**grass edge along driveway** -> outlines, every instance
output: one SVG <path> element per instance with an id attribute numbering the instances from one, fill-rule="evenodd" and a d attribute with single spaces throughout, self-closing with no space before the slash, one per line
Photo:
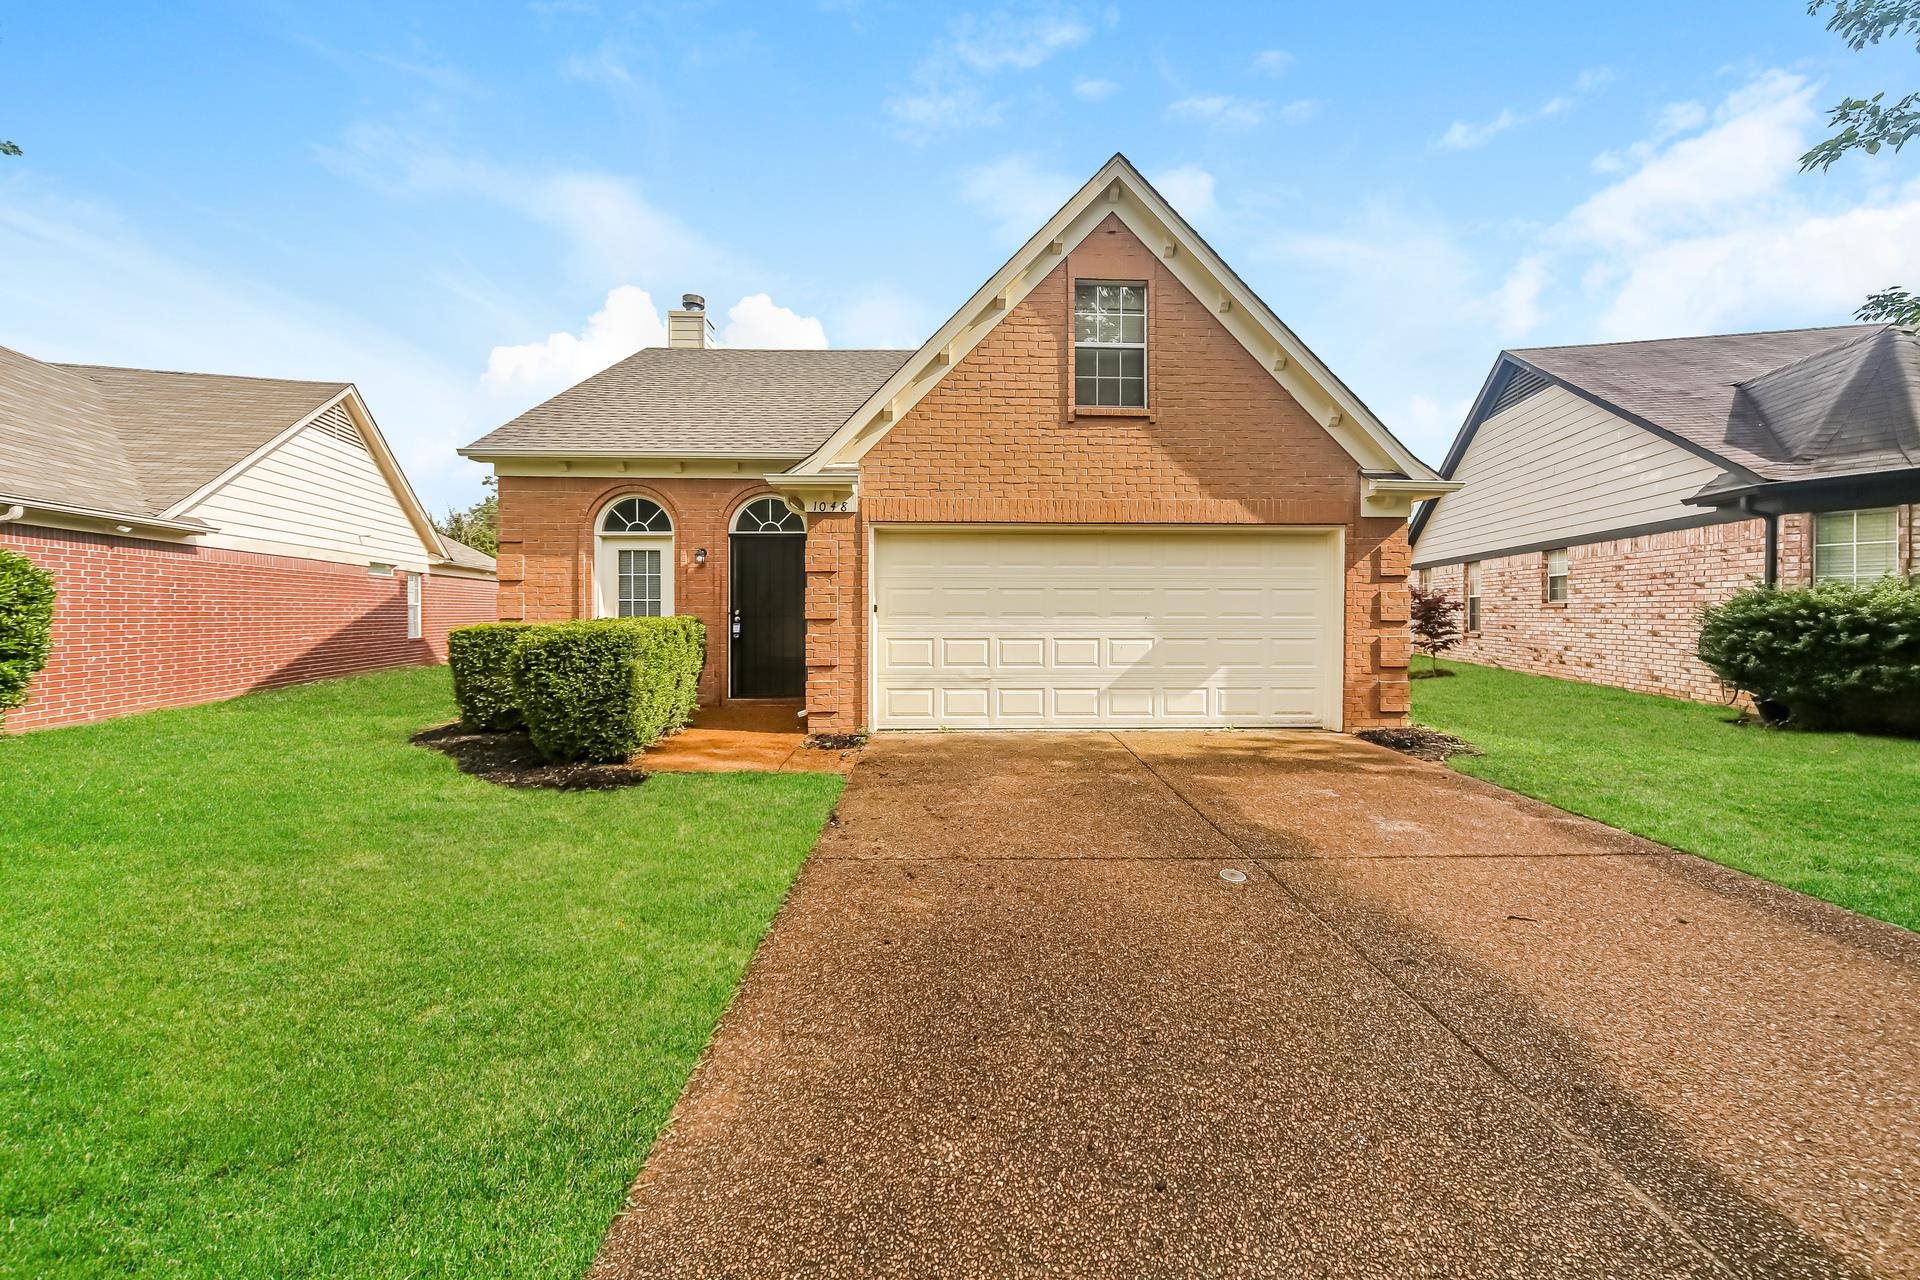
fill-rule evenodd
<path id="1" fill-rule="evenodd" d="M 1920 741 L 1839 733 L 1805 733 L 1734 724 L 1732 709 L 1457 662 L 1444 662 L 1455 677 L 1413 681 L 1415 722 L 1469 740 L 1485 754 L 1452 757 L 1451 767 L 1567 810 L 1910 929 L 1920 925 Z"/>
<path id="2" fill-rule="evenodd" d="M 670 775 L 612 793 L 513 792 L 459 774 L 450 760 L 407 743 L 410 732 L 454 715 L 444 667 L 390 672 L 0 741 L 0 1275 L 344 1276 L 573 1275 L 582 1272 L 839 793 L 831 775 Z"/>

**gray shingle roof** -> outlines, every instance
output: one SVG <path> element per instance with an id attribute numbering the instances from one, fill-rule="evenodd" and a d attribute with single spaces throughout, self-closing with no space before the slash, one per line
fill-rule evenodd
<path id="1" fill-rule="evenodd" d="M 798 459 L 819 445 L 914 353 L 907 350 L 824 349 L 798 350 L 645 348 L 581 382 L 475 441 L 460 452 L 483 456 L 508 454 L 742 456 Z"/>
<path id="2" fill-rule="evenodd" d="M 170 507 L 339 394 L 346 384 L 49 364 L 0 347 L 0 496 L 140 516 L 160 517 Z"/>
<path id="3" fill-rule="evenodd" d="M 1793 459 L 1793 448 L 1778 438 L 1742 387 L 1812 358 L 1889 330 L 1883 325 L 1855 325 L 1812 329 L 1518 350 L 1511 353 L 1520 360 L 1685 440 L 1730 463 L 1766 478 Z M 1828 451 L 1847 448 L 1851 436 L 1844 433 L 1827 438 L 1820 447 Z M 1895 341 L 1913 341 L 1892 330 Z M 1782 389 L 1773 383 L 1776 400 Z"/>

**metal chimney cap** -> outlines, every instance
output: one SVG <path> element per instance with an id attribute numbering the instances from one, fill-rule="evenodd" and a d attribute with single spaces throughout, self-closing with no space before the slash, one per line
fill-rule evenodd
<path id="1" fill-rule="evenodd" d="M 682 295 L 682 309 L 690 311 L 703 311 L 705 306 L 704 297 L 698 294 L 688 293 Z"/>

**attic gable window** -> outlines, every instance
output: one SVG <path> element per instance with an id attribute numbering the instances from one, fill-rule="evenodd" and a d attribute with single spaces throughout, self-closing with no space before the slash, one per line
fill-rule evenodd
<path id="1" fill-rule="evenodd" d="M 1146 285 L 1133 283 L 1076 282 L 1074 324 L 1075 354 L 1075 407 L 1145 408 Z"/>

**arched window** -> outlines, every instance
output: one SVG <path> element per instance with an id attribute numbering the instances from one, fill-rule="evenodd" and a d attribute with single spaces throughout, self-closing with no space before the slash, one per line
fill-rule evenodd
<path id="1" fill-rule="evenodd" d="M 732 530 L 738 534 L 801 534 L 805 532 L 804 521 L 781 500 L 774 497 L 765 497 L 746 504 L 736 514 Z"/>
<path id="2" fill-rule="evenodd" d="M 611 504 L 601 516 L 596 541 L 595 566 L 595 611 L 598 616 L 663 616 L 673 614 L 674 580 L 672 521 L 660 504 L 644 497 L 628 497 Z"/>
<path id="3" fill-rule="evenodd" d="M 607 509 L 602 521 L 601 532 L 609 534 L 653 533 L 672 533 L 671 521 L 664 509 L 651 500 L 639 497 L 632 497 L 620 501 Z"/>

